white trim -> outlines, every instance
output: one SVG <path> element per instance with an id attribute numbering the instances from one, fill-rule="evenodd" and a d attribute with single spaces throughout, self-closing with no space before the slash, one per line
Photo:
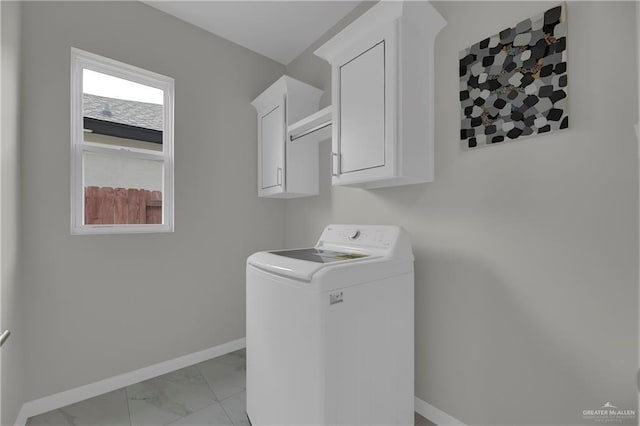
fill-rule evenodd
<path id="1" fill-rule="evenodd" d="M 159 151 L 153 151 L 135 148 L 125 147 L 119 147 L 115 149 L 112 147 L 106 146 L 102 144 L 91 142 L 84 142 L 82 151 L 85 153 L 88 152 L 93 153 L 104 154 L 114 156 L 125 156 L 129 158 L 162 162 L 166 161 L 166 155 Z"/>
<path id="2" fill-rule="evenodd" d="M 242 338 L 233 341 L 146 367 L 116 376 L 27 402 L 22 407 L 15 422 L 15 426 L 24 426 L 28 418 L 100 395 L 147 380 L 232 352 L 246 347 L 246 339 Z"/>
<path id="3" fill-rule="evenodd" d="M 163 75 L 72 47 L 71 52 L 71 106 L 70 110 L 71 134 L 71 234 L 77 235 L 90 234 L 155 233 L 174 231 L 174 109 L 174 79 Z M 163 90 L 163 152 L 148 151 L 118 147 L 100 146 L 84 142 L 82 119 L 82 69 L 89 69 Z M 134 158 L 146 158 L 161 161 L 163 165 L 163 192 L 162 224 L 146 225 L 84 225 L 84 204 L 82 156 L 86 151 L 101 152 L 123 155 Z"/>
<path id="4" fill-rule="evenodd" d="M 72 56 L 76 57 L 84 67 L 95 71 L 112 75 L 119 78 L 133 81 L 137 83 L 163 90 L 167 90 L 173 79 L 164 75 L 106 57 L 73 47 L 71 47 Z"/>
<path id="5" fill-rule="evenodd" d="M 430 421 L 438 426 L 465 426 L 465 424 L 446 413 L 437 408 L 422 400 L 415 396 L 415 411 Z"/>

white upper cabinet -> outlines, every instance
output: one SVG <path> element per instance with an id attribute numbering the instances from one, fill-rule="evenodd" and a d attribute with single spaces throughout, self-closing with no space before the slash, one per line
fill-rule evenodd
<path id="1" fill-rule="evenodd" d="M 333 102 L 332 131 L 332 184 L 368 188 L 384 187 L 434 181 L 434 40 L 446 22 L 427 1 L 381 1 L 318 49 L 314 54 L 330 62 L 332 69 L 332 98 Z"/>
<path id="2" fill-rule="evenodd" d="M 262 197 L 285 198 L 304 197 L 318 194 L 318 143 L 308 143 L 302 139 L 291 141 L 287 131 L 288 125 L 297 121 L 317 111 L 323 91 L 287 76 L 282 76 L 251 103 L 257 110 L 258 146 L 258 195 Z"/>

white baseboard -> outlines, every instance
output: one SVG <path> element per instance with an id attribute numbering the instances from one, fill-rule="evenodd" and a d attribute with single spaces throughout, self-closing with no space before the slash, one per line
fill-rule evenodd
<path id="1" fill-rule="evenodd" d="M 416 397 L 415 398 L 415 411 L 427 419 L 438 426 L 465 426 L 464 423 L 456 419 L 443 411 Z"/>
<path id="2" fill-rule="evenodd" d="M 23 405 L 16 419 L 15 426 L 25 426 L 28 418 L 78 402 L 165 374 L 244 348 L 247 344 L 244 338 L 233 341 L 146 367 L 99 381 L 28 402 Z"/>

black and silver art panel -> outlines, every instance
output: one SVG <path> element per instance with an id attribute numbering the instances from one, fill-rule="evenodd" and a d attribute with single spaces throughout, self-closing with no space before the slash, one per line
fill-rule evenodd
<path id="1" fill-rule="evenodd" d="M 532 18 L 524 20 L 512 28 L 508 28 L 493 36 L 484 39 L 460 52 L 459 69 L 460 73 L 461 137 L 463 148 L 468 149 L 519 139 L 529 136 L 568 128 L 567 97 L 567 33 L 566 6 L 562 5 L 550 9 Z"/>

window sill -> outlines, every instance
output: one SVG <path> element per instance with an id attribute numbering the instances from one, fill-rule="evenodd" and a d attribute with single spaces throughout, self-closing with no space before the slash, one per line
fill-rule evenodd
<path id="1" fill-rule="evenodd" d="M 84 225 L 82 226 L 73 226 L 71 230 L 71 235 L 86 235 L 135 234 L 146 234 L 169 233 L 175 232 L 172 225 Z"/>

